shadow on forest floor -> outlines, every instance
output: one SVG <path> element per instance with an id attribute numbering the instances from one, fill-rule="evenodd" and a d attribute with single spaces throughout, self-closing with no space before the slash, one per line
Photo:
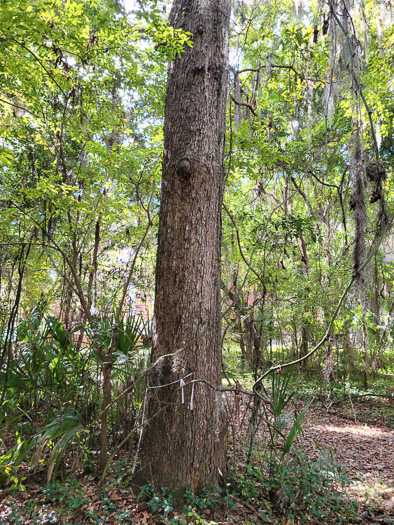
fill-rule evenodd
<path id="1" fill-rule="evenodd" d="M 332 448 L 337 460 L 343 464 L 353 484 L 348 489 L 349 493 L 357 498 L 364 508 L 361 514 L 365 519 L 369 513 L 367 507 L 379 509 L 392 517 L 394 524 L 394 428 L 374 424 L 369 424 L 357 421 L 357 416 L 362 415 L 368 417 L 371 401 L 356 404 L 354 412 L 347 409 L 343 409 L 323 414 L 313 410 L 311 415 L 314 420 L 307 428 L 305 436 L 305 446 L 308 453 L 311 457 L 317 457 L 318 451 L 315 442 L 323 449 L 328 447 Z M 349 420 L 356 415 L 356 420 Z M 386 409 L 383 404 L 382 410 Z"/>

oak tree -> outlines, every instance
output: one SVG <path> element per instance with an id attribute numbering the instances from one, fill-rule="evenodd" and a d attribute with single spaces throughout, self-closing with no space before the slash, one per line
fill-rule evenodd
<path id="1" fill-rule="evenodd" d="M 185 487 L 194 489 L 215 484 L 225 466 L 225 430 L 222 418 L 222 395 L 209 385 L 218 386 L 221 381 L 220 297 L 221 211 L 223 188 L 223 162 L 228 74 L 228 39 L 230 4 L 229 0 L 175 0 L 170 15 L 170 24 L 191 34 L 193 45 L 169 64 L 164 131 L 164 146 L 155 292 L 155 322 L 149 384 L 148 427 L 145 432 L 142 447 L 142 468 L 136 479 L 151 483 L 156 487 L 169 486 L 178 496 L 182 495 Z"/>

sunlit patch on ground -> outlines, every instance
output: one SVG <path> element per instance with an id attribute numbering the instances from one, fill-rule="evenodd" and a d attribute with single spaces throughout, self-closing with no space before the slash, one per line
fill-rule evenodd
<path id="1" fill-rule="evenodd" d="M 346 425 L 341 427 L 332 425 L 314 425 L 314 430 L 325 432 L 334 432 L 346 435 L 355 435 L 359 437 L 366 437 L 371 438 L 381 437 L 384 439 L 386 438 L 394 443 L 394 432 L 391 432 L 377 428 L 366 426 L 368 425 L 360 426 L 354 426 Z"/>
<path id="2" fill-rule="evenodd" d="M 336 453 L 337 459 L 344 463 L 355 475 L 360 474 L 368 478 L 382 476 L 390 480 L 394 480 L 394 432 L 388 429 L 375 427 L 359 423 L 349 424 L 331 414 L 308 428 L 306 435 L 313 443 L 323 447 L 331 447 Z"/>

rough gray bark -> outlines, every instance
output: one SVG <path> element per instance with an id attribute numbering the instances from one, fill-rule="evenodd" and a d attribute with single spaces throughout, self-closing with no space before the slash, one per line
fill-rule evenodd
<path id="1" fill-rule="evenodd" d="M 203 383 L 187 384 L 192 380 L 204 379 L 213 385 L 221 384 L 220 297 L 221 211 L 223 187 L 223 162 L 228 74 L 228 34 L 230 10 L 230 0 L 174 0 L 170 16 L 170 24 L 192 33 L 193 46 L 171 63 L 168 76 L 164 131 L 163 167 L 156 275 L 152 368 L 148 379 L 149 389 L 148 417 L 149 423 L 144 432 L 141 450 L 142 467 L 136 477 L 137 483 L 148 482 L 158 489 L 163 486 L 171 487 L 179 498 L 187 487 L 193 489 L 215 485 L 225 466 L 225 426 L 222 419 L 222 395 Z M 179 381 L 184 377 L 183 400 Z"/>

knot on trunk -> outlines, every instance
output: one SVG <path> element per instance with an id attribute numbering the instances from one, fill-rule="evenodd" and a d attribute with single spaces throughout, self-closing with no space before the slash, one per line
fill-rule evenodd
<path id="1" fill-rule="evenodd" d="M 179 163 L 177 167 L 177 173 L 181 178 L 185 179 L 185 180 L 189 178 L 191 173 L 191 164 L 188 158 L 183 158 Z"/>

